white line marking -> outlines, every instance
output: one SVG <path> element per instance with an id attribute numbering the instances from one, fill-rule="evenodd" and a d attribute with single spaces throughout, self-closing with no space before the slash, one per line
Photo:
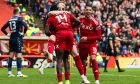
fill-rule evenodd
<path id="1" fill-rule="evenodd" d="M 140 78 L 140 76 L 134 75 L 129 75 L 125 74 L 127 75 L 123 75 L 111 74 L 100 74 L 100 76 L 114 76 L 127 77 L 133 77 Z M 89 75 L 94 75 L 92 74 L 86 74 Z M 70 73 L 73 74 L 77 74 L 75 73 Z"/>

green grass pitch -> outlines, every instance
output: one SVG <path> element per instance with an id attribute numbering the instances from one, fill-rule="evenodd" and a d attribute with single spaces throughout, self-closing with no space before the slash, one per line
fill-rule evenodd
<path id="1" fill-rule="evenodd" d="M 0 84 L 58 84 L 57 81 L 56 74 L 54 74 L 54 68 L 47 68 L 45 69 L 45 73 L 44 75 L 40 75 L 37 69 L 34 69 L 30 68 L 24 69 L 22 70 L 24 74 L 26 74 L 30 77 L 24 78 L 12 77 L 8 77 L 7 74 L 7 69 L 0 68 Z M 121 73 L 117 72 L 117 69 L 109 69 L 109 72 L 103 72 L 103 69 L 100 69 L 100 84 L 140 84 L 140 69 L 125 69 L 126 71 Z M 71 68 L 71 84 L 80 84 L 81 79 L 79 74 L 76 68 Z M 88 78 L 91 82 L 91 84 L 94 84 L 94 76 L 92 75 L 92 71 L 93 70 L 89 69 L 88 68 L 87 73 Z M 16 74 L 16 69 L 15 70 L 14 68 L 13 73 Z"/>

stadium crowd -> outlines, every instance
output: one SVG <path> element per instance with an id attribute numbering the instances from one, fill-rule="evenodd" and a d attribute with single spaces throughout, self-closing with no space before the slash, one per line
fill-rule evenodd
<path id="1" fill-rule="evenodd" d="M 123 56 L 140 56 L 140 0 L 67 0 L 66 3 L 66 10 L 70 11 L 71 12 L 77 17 L 81 15 L 83 15 L 83 11 L 86 4 L 91 4 L 94 10 L 94 17 L 98 18 L 99 22 L 100 21 L 102 29 L 102 41 L 99 42 L 99 52 L 105 53 L 106 51 L 107 42 L 107 38 L 110 33 L 112 28 L 116 28 L 117 33 L 119 38 L 121 39 L 120 44 L 121 44 L 120 53 Z M 29 0 L 31 1 L 25 0 L 21 0 L 23 4 L 26 3 L 30 5 L 28 5 L 29 7 L 27 8 L 31 8 L 32 12 L 33 13 L 28 13 L 26 14 L 30 17 L 32 17 L 32 15 L 37 16 L 38 16 L 41 18 L 43 26 L 43 28 L 45 28 L 46 18 L 50 8 L 57 0 Z M 38 25 L 36 24 L 30 24 L 31 27 L 35 27 Z M 21 3 L 20 0 L 17 0 L 19 4 Z M 38 27 L 38 31 L 40 31 L 39 29 Z M 20 5 L 17 6 L 20 7 Z M 24 4 L 23 6 L 25 6 Z M 30 31 L 29 29 L 28 31 Z"/>

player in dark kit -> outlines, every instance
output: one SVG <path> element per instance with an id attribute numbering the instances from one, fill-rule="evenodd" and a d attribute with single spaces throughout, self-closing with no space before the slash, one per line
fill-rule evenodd
<path id="1" fill-rule="evenodd" d="M 114 56 L 116 64 L 118 68 L 118 72 L 123 72 L 125 71 L 121 69 L 119 65 L 118 56 L 119 53 L 118 50 L 119 52 L 117 44 L 119 43 L 115 40 L 119 40 L 117 39 L 116 30 L 114 27 L 108 37 L 108 39 L 107 52 L 106 51 L 107 55 L 105 63 L 104 72 L 108 72 L 107 69 L 107 64 L 110 57 L 110 56 Z"/>
<path id="2" fill-rule="evenodd" d="M 79 17 L 79 19 L 81 23 L 81 24 L 78 31 L 79 33 L 80 38 L 79 49 L 79 54 L 83 63 L 85 74 L 86 76 L 86 64 L 85 62 L 87 61 L 88 53 L 91 59 L 92 66 L 93 72 L 95 79 L 95 84 L 99 84 L 99 75 L 98 64 L 96 60 L 97 48 L 97 44 L 96 42 L 101 39 L 101 33 L 100 24 L 98 20 L 92 16 L 93 12 L 92 7 L 88 5 L 87 4 L 84 10 L 84 16 Z"/>
<path id="3" fill-rule="evenodd" d="M 22 55 L 21 50 L 23 45 L 22 40 L 22 39 L 26 32 L 28 27 L 27 26 L 25 22 L 23 21 L 21 17 L 19 17 L 19 13 L 18 9 L 14 9 L 13 13 L 14 15 L 14 16 L 10 18 L 6 24 L 2 27 L 1 31 L 6 35 L 10 37 L 9 44 L 9 48 L 10 56 L 8 62 L 8 75 L 9 77 L 13 77 L 16 75 L 12 74 L 12 64 L 13 58 L 14 56 L 18 57 L 16 58 L 17 64 L 17 77 L 27 77 L 27 76 L 22 74 L 21 70 L 22 66 L 22 61 L 21 57 Z M 6 30 L 9 26 L 10 30 L 10 33 L 7 33 Z M 24 27 L 24 33 L 23 30 L 23 25 Z"/>
<path id="4" fill-rule="evenodd" d="M 65 80 L 66 80 L 65 84 L 70 84 L 70 69 L 68 59 L 69 52 L 73 51 L 73 55 L 72 56 L 74 57 L 75 63 L 79 71 L 81 76 L 85 83 L 85 84 L 89 84 L 90 83 L 84 75 L 84 73 L 81 61 L 79 55 L 77 51 L 77 47 L 76 49 L 73 45 L 74 41 L 74 35 L 72 31 L 72 22 L 75 22 L 79 24 L 79 20 L 78 20 L 70 13 L 62 10 L 65 9 L 65 4 L 62 2 L 58 2 L 56 6 L 52 7 L 52 9 L 54 8 L 53 12 L 62 12 L 60 13 L 56 13 L 51 15 L 47 20 L 47 24 L 46 28 L 53 32 L 53 33 L 51 32 L 51 34 L 52 34 L 56 37 L 55 46 L 57 62 L 57 76 L 59 84 L 63 84 L 62 75 L 62 59 L 64 63 L 65 73 Z M 46 31 L 48 31 L 47 29 Z"/>

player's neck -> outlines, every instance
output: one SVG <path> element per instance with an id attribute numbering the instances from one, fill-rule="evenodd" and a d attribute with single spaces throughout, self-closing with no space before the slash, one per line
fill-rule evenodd
<path id="1" fill-rule="evenodd" d="M 88 22 L 90 19 L 90 17 L 85 17 Z"/>
<path id="2" fill-rule="evenodd" d="M 85 14 L 85 17 L 87 21 L 91 19 L 91 16 L 86 16 Z"/>
<path id="3" fill-rule="evenodd" d="M 16 16 L 20 16 L 17 14 L 13 15 Z"/>

